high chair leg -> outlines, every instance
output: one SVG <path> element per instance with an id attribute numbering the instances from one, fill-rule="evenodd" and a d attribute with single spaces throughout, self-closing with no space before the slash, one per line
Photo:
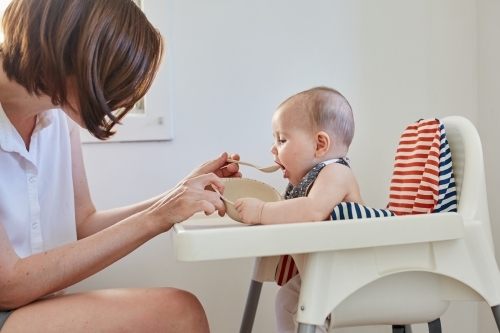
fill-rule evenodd
<path id="1" fill-rule="evenodd" d="M 442 333 L 441 324 L 439 317 L 438 319 L 437 319 L 433 321 L 428 323 L 429 333 Z"/>
<path id="2" fill-rule="evenodd" d="M 393 325 L 392 328 L 392 332 L 395 333 L 412 333 L 411 325 Z"/>
<path id="3" fill-rule="evenodd" d="M 240 333 L 251 333 L 252 331 L 254 321 L 258 304 L 263 283 L 257 281 L 251 280 L 251 282 L 248 294 L 242 321 L 240 329 Z"/>
<path id="4" fill-rule="evenodd" d="M 496 324 L 499 331 L 500 331 L 500 305 L 495 306 L 491 307 Z"/>
<path id="5" fill-rule="evenodd" d="M 299 323 L 298 329 L 298 333 L 315 333 L 316 331 L 316 327 L 315 325 L 305 324 L 301 324 Z"/>
<path id="6" fill-rule="evenodd" d="M 406 333 L 405 330 L 405 326 L 403 325 L 392 325 L 392 333 Z"/>

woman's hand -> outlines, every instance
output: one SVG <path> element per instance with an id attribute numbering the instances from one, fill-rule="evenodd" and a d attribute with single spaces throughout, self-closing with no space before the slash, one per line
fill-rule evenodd
<path id="1" fill-rule="evenodd" d="M 214 213 L 217 209 L 219 216 L 224 216 L 226 210 L 224 204 L 220 198 L 219 194 L 214 191 L 212 185 L 214 185 L 220 193 L 224 193 L 224 182 L 219 178 L 228 177 L 241 177 L 241 173 L 238 172 L 239 168 L 238 164 L 226 162 L 228 158 L 239 160 L 239 155 L 235 154 L 229 155 L 225 152 L 217 158 L 202 164 L 194 170 L 182 181 L 174 188 L 158 198 L 155 199 L 156 202 L 145 211 L 146 214 L 153 217 L 154 221 L 159 221 L 160 232 L 168 231 L 175 223 L 184 221 L 188 219 L 196 213 L 202 211 L 207 215 Z"/>
<path id="2" fill-rule="evenodd" d="M 239 165 L 234 163 L 228 163 L 227 160 L 229 158 L 239 160 L 240 158 L 238 154 L 229 155 L 225 152 L 218 157 L 210 161 L 204 163 L 191 172 L 185 179 L 186 180 L 205 174 L 209 173 L 213 173 L 219 177 L 223 178 L 236 177 L 240 177 L 242 176 L 239 170 Z"/>
<path id="3" fill-rule="evenodd" d="M 203 211 L 207 216 L 213 213 L 217 210 L 222 217 L 225 213 L 225 206 L 217 192 L 205 190 L 205 187 L 215 186 L 222 193 L 224 189 L 224 183 L 218 176 L 213 173 L 209 173 L 190 178 L 183 181 L 170 191 L 160 198 L 151 206 L 144 213 L 155 221 L 161 232 L 167 231 L 176 223 L 184 221 L 188 219 L 196 213 Z"/>
<path id="4" fill-rule="evenodd" d="M 243 198 L 238 200 L 234 203 L 234 207 L 237 211 L 244 224 L 261 224 L 262 218 L 262 212 L 265 204 L 266 203 L 262 201 L 255 198 Z"/>

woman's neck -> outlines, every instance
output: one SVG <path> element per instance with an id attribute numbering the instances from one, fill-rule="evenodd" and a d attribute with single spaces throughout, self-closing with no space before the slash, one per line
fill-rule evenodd
<path id="1" fill-rule="evenodd" d="M 34 94 L 29 94 L 25 88 L 14 81 L 8 79 L 4 71 L 0 69 L 0 102 L 4 111 L 12 124 L 22 138 L 25 144 L 27 149 L 29 149 L 30 139 L 35 128 L 37 116 L 44 111 L 45 111 L 54 107 L 51 102 L 49 97 L 45 96 L 39 97 Z"/>

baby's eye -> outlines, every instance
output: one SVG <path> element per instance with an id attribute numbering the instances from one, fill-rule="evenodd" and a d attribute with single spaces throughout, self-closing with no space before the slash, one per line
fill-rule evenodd
<path id="1" fill-rule="evenodd" d="M 283 144 L 287 141 L 284 139 L 279 139 L 278 142 L 279 144 Z"/>

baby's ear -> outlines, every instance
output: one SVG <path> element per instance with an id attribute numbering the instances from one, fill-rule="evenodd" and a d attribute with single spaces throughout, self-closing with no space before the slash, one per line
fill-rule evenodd
<path id="1" fill-rule="evenodd" d="M 325 132 L 321 131 L 316 134 L 316 151 L 315 153 L 316 157 L 321 157 L 326 154 L 329 150 L 331 144 L 329 135 Z"/>

